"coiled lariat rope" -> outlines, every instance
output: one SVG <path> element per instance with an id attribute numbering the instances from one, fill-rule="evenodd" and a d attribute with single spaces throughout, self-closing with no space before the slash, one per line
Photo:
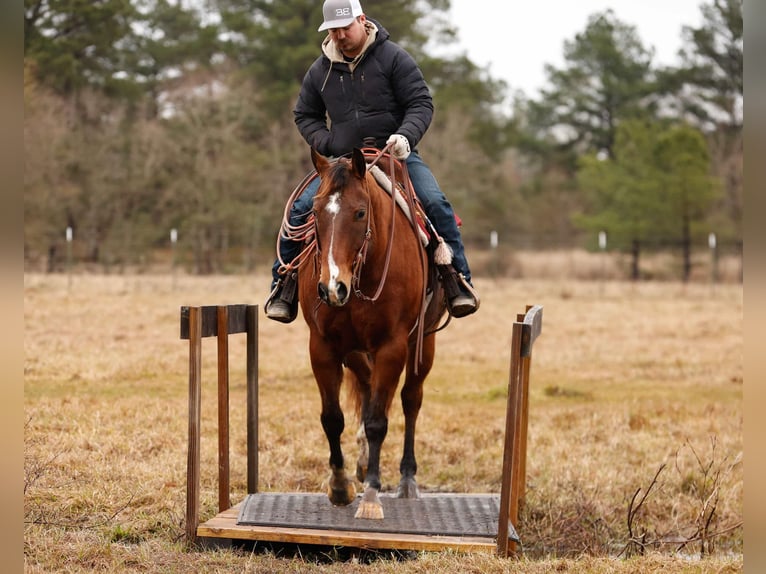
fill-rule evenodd
<path id="1" fill-rule="evenodd" d="M 290 220 L 290 211 L 295 201 L 305 190 L 311 181 L 319 175 L 314 169 L 298 185 L 293 191 L 286 202 L 281 225 L 276 244 L 276 252 L 279 263 L 278 273 L 281 277 L 296 269 L 313 254 L 316 248 L 314 218 L 313 214 L 309 215 L 304 223 L 299 225 L 291 225 Z M 290 262 L 285 262 L 282 258 L 280 251 L 281 240 L 287 240 L 305 244 L 300 253 Z"/>

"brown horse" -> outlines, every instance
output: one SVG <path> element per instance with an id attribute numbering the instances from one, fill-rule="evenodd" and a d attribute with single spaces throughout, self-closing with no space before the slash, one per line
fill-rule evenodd
<path id="1" fill-rule="evenodd" d="M 383 509 L 378 495 L 381 485 L 379 464 L 381 447 L 387 433 L 389 411 L 402 371 L 407 369 L 400 397 L 406 422 L 398 497 L 415 498 L 419 496 L 415 476 L 417 467 L 414 449 L 415 427 L 423 396 L 423 383 L 432 366 L 435 349 L 435 335 L 433 331 L 446 309 L 440 283 L 429 269 L 422 246 L 412 225 L 368 171 L 364 154 L 356 148 L 350 159 L 342 158 L 332 163 L 312 150 L 312 160 L 321 180 L 313 205 L 317 246 L 315 257 L 304 261 L 298 272 L 299 298 L 304 318 L 310 329 L 310 359 L 322 402 L 321 422 L 329 443 L 331 473 L 328 489 L 329 500 L 336 505 L 348 505 L 355 500 L 356 490 L 344 467 L 341 438 L 345 423 L 339 397 L 344 371 L 361 420 L 358 438 L 362 450 L 357 466 L 357 478 L 364 483 L 364 492 L 355 516 L 359 518 L 383 519 Z M 426 309 L 421 313 L 427 286 L 433 291 Z M 417 341 L 422 328 L 423 338 Z"/>

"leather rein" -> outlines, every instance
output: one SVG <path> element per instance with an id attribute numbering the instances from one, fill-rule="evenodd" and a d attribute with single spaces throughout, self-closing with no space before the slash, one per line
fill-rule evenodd
<path id="1" fill-rule="evenodd" d="M 363 243 L 355 259 L 352 270 L 352 288 L 356 296 L 363 300 L 373 302 L 378 299 L 384 287 L 387 278 L 393 246 L 395 223 L 395 195 L 392 191 L 392 212 L 389 239 L 386 251 L 386 256 L 380 281 L 374 295 L 368 296 L 363 293 L 360 288 L 361 271 L 365 261 L 372 233 L 371 227 L 372 213 L 371 193 L 368 181 L 365 177 L 365 188 L 368 197 L 367 228 Z M 384 149 L 377 153 L 369 165 L 368 169 L 377 164 L 391 145 L 387 145 Z M 394 168 L 394 156 L 389 154 L 389 176 L 395 187 Z M 406 168 L 406 164 L 402 164 L 402 168 L 405 175 L 405 182 L 409 184 L 409 178 Z M 362 149 L 363 153 L 367 153 L 367 149 Z"/>
<path id="2" fill-rule="evenodd" d="M 366 177 L 365 182 L 368 199 L 367 228 L 365 238 L 353 264 L 352 277 L 352 288 L 356 296 L 364 300 L 372 302 L 378 299 L 383 290 L 387 278 L 394 241 L 394 237 L 396 209 L 396 186 L 395 167 L 397 163 L 392 154 L 388 153 L 389 163 L 389 170 L 388 175 L 392 183 L 391 198 L 391 225 L 385 260 L 380 281 L 374 295 L 368 296 L 361 292 L 359 286 L 362 268 L 365 261 L 371 235 L 372 208 L 369 184 Z M 416 345 L 416 355 L 417 359 L 414 363 L 414 373 L 418 373 L 418 365 L 422 360 L 424 332 L 425 328 L 425 314 L 427 306 L 428 265 L 424 249 L 420 248 L 418 251 L 424 279 L 419 312 L 417 321 L 410 331 L 410 335 L 417 328 Z M 401 162 L 403 195 L 407 202 L 411 216 L 409 220 L 416 240 L 419 246 L 418 224 L 415 215 L 416 211 L 414 191 L 405 162 Z M 374 154 L 374 157 L 368 166 L 368 170 L 377 164 L 381 158 L 389 152 L 391 143 L 379 151 L 374 148 L 362 148 L 365 156 Z"/>

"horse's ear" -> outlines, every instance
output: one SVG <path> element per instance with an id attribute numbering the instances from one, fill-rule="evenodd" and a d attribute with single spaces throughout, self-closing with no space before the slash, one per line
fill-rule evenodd
<path id="1" fill-rule="evenodd" d="M 366 169 L 367 171 L 366 161 L 363 152 L 358 148 L 354 148 L 352 154 L 352 166 L 354 174 L 360 179 L 364 179 L 366 176 Z"/>
<path id="2" fill-rule="evenodd" d="M 329 164 L 328 160 L 320 154 L 312 147 L 311 150 L 311 159 L 314 166 L 317 172 L 321 174 L 328 168 Z"/>

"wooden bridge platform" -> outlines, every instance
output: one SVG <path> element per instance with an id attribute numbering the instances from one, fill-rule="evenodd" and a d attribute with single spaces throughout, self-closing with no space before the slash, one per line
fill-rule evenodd
<path id="1" fill-rule="evenodd" d="M 429 551 L 443 550 L 495 552 L 502 557 L 517 553 L 520 541 L 515 527 L 525 492 L 529 381 L 532 347 L 542 328 L 542 306 L 527 306 L 525 313 L 517 315 L 513 327 L 500 493 L 483 495 L 455 494 L 425 494 L 418 500 L 399 499 L 381 494 L 385 517 L 383 521 L 358 520 L 353 518 L 358 501 L 344 508 L 333 507 L 324 494 L 258 493 L 258 318 L 256 305 L 181 307 L 180 336 L 189 340 L 189 410 L 187 476 L 186 539 L 191 545 L 199 540 L 226 541 L 240 540 L 378 549 Z M 218 482 L 219 514 L 200 524 L 201 346 L 203 337 L 217 337 L 218 357 Z M 232 507 L 229 469 L 229 391 L 228 334 L 247 333 L 247 497 Z"/>
<path id="2" fill-rule="evenodd" d="M 325 494 L 299 494 L 262 493 L 248 495 L 243 502 L 221 513 L 197 527 L 197 537 L 202 538 L 216 538 L 377 549 L 429 551 L 453 550 L 467 552 L 495 552 L 497 547 L 497 520 L 499 513 L 499 495 L 424 494 L 417 500 L 398 499 L 391 496 L 381 495 L 385 516 L 383 521 L 354 519 L 354 515 L 359 499 L 347 507 L 332 507 Z M 508 531 L 511 542 L 520 542 L 512 525 Z"/>

